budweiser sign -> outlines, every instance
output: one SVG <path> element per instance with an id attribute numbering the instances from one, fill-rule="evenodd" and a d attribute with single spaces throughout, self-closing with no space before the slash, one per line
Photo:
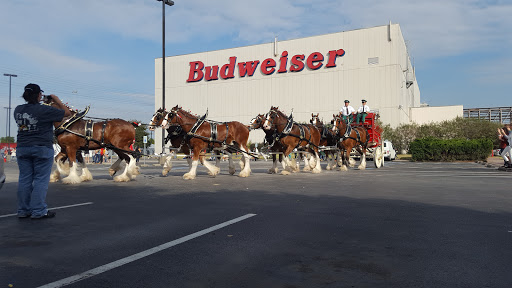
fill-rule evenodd
<path id="1" fill-rule="evenodd" d="M 243 62 L 237 62 L 237 57 L 230 57 L 229 62 L 220 67 L 218 65 L 210 66 L 205 66 L 202 61 L 196 61 L 190 62 L 190 67 L 189 76 L 186 82 L 197 82 L 203 80 L 207 81 L 218 80 L 219 78 L 228 79 L 235 77 L 235 68 L 238 67 L 238 72 L 240 77 L 253 76 L 259 64 L 262 75 L 270 75 L 274 73 L 301 72 L 306 66 L 312 70 L 320 69 L 324 64 L 324 59 L 326 62 L 325 67 L 328 68 L 336 67 L 336 59 L 345 55 L 345 51 L 342 49 L 329 51 L 325 56 L 319 52 L 313 52 L 306 58 L 304 54 L 296 55 L 290 57 L 290 65 L 288 65 L 288 51 L 283 51 L 279 59 L 278 63 L 272 58 L 268 58 L 262 61 L 261 65 L 259 60 Z"/>

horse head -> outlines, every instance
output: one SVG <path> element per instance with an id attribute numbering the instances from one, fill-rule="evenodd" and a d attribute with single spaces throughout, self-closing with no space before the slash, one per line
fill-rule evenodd
<path id="1" fill-rule="evenodd" d="M 154 114 L 149 124 L 149 129 L 150 131 L 154 131 L 156 127 L 161 126 L 163 121 L 164 121 L 165 117 L 168 113 L 167 111 L 162 108 L 159 108 Z"/>
<path id="2" fill-rule="evenodd" d="M 263 128 L 263 125 L 266 119 L 266 116 L 262 114 L 258 114 L 255 118 L 251 119 L 250 124 L 247 126 L 251 129 L 256 129 Z"/>
<path id="3" fill-rule="evenodd" d="M 312 113 L 311 115 L 312 117 L 310 121 L 310 123 L 317 127 L 323 127 L 323 123 L 322 122 L 319 118 L 319 113 L 316 114 L 316 115 Z"/>
<path id="4" fill-rule="evenodd" d="M 332 130 L 333 133 L 336 134 L 341 133 L 341 132 L 345 133 L 347 126 L 346 122 L 345 122 L 340 114 L 336 115 L 333 114 L 333 118 L 334 118 L 331 123 L 333 123 L 334 124 Z"/>
<path id="5" fill-rule="evenodd" d="M 272 106 L 270 110 L 266 115 L 266 119 L 262 127 L 266 130 L 276 129 L 278 125 L 279 126 L 284 126 L 288 121 L 288 117 L 276 107 Z"/>

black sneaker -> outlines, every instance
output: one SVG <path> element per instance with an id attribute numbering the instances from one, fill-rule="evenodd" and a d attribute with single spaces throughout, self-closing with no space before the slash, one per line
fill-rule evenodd
<path id="1" fill-rule="evenodd" d="M 40 217 L 35 218 L 35 217 L 30 218 L 32 219 L 39 219 L 52 218 L 56 216 L 56 212 L 55 212 L 48 210 L 46 214 Z"/>
<path id="2" fill-rule="evenodd" d="M 23 219 L 28 218 L 32 215 L 30 214 L 19 214 L 16 216 L 20 219 Z"/>

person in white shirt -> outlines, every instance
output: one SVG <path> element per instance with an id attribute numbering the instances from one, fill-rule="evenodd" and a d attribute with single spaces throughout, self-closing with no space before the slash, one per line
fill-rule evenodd
<path id="1" fill-rule="evenodd" d="M 349 99 L 344 101 L 344 105 L 340 110 L 340 112 L 342 115 L 343 120 L 348 124 L 351 122 L 352 122 L 353 118 L 352 115 L 354 115 L 355 109 L 351 106 L 349 105 L 350 103 Z"/>
<path id="2" fill-rule="evenodd" d="M 504 129 L 498 129 L 498 133 L 505 139 L 506 139 L 508 144 L 504 149 L 501 154 L 506 163 L 504 166 L 507 168 L 512 168 L 512 159 L 510 159 L 511 153 L 512 135 L 512 131 L 507 127 L 502 128 Z M 506 157 L 508 153 L 509 157 Z"/>
<path id="3" fill-rule="evenodd" d="M 367 114 L 370 110 L 370 107 L 366 105 L 366 103 L 367 101 L 363 99 L 362 102 L 362 106 L 360 106 L 357 112 L 356 124 L 363 123 L 365 122 L 365 118 Z"/>

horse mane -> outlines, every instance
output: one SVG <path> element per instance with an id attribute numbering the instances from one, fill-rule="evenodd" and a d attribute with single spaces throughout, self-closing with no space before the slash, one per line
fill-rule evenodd
<path id="1" fill-rule="evenodd" d="M 179 110 L 186 116 L 192 118 L 200 118 L 196 115 L 192 114 L 192 113 L 187 111 L 180 107 L 177 109 Z"/>

